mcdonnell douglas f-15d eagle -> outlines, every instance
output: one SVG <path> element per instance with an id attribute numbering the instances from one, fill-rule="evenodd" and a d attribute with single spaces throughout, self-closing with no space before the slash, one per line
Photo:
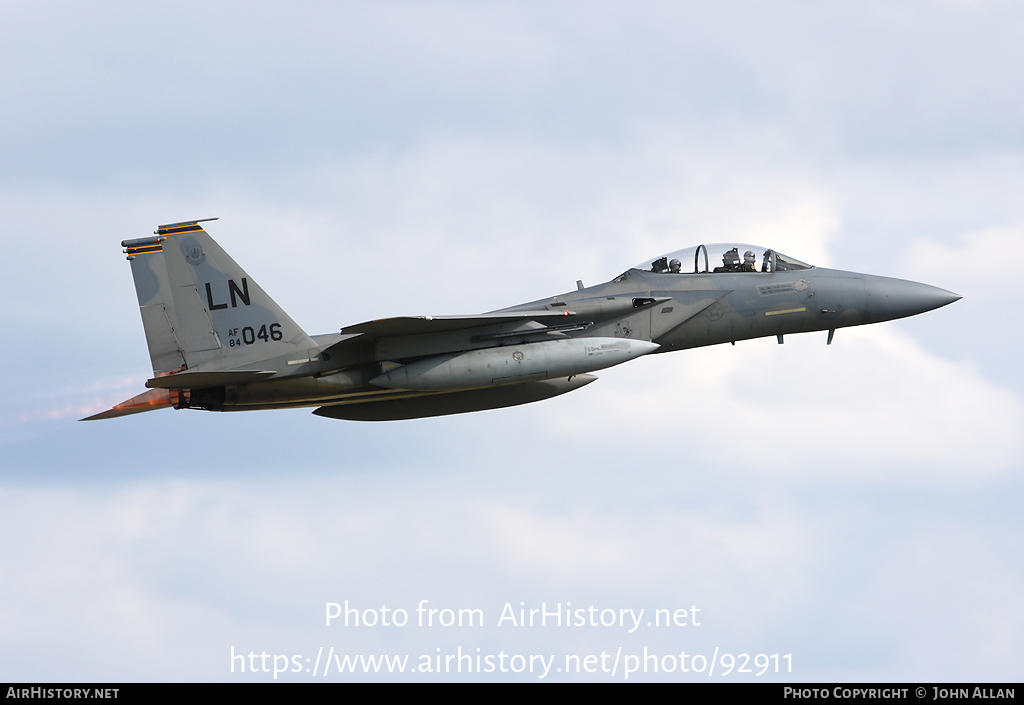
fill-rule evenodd
<path id="1" fill-rule="evenodd" d="M 317 406 L 313 413 L 328 418 L 369 421 L 409 419 L 501 408 L 543 400 L 577 389 L 597 379 L 589 373 L 645 355 L 769 336 L 827 330 L 830 344 L 836 329 L 912 316 L 952 303 L 962 297 L 942 289 L 910 281 L 812 266 L 769 248 L 733 243 L 700 245 L 648 260 L 608 282 L 544 299 L 488 313 L 474 315 L 397 317 L 344 326 L 339 333 L 308 336 L 205 231 L 198 220 L 160 226 L 153 237 L 122 241 L 133 276 L 154 373 L 148 391 L 88 419 L 103 419 L 166 407 L 229 411 Z"/>

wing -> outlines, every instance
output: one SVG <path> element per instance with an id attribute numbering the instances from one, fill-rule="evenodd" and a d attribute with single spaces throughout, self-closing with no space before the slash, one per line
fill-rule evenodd
<path id="1" fill-rule="evenodd" d="M 344 327 L 338 340 L 323 351 L 329 356 L 343 354 L 359 344 L 373 344 L 383 359 L 397 359 L 469 349 L 477 346 L 473 342 L 510 336 L 555 334 L 584 328 L 588 324 L 575 320 L 578 316 L 572 311 L 531 310 L 460 316 L 429 316 L 384 318 Z"/>
<path id="2" fill-rule="evenodd" d="M 437 316 L 397 317 L 375 320 L 345 327 L 341 331 L 343 335 L 352 334 L 359 334 L 376 337 L 454 331 L 506 323 L 523 323 L 531 321 L 553 321 L 563 319 L 573 314 L 569 311 L 557 311 L 541 310 L 510 313 L 496 313 L 461 316 Z"/>

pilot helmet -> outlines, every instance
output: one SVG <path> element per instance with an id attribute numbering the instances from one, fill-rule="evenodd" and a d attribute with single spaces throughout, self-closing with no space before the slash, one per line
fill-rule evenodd
<path id="1" fill-rule="evenodd" d="M 738 248 L 733 248 L 725 253 L 723 257 L 724 263 L 728 265 L 735 265 L 739 264 L 740 259 L 738 251 Z"/>
<path id="2" fill-rule="evenodd" d="M 756 257 L 753 251 L 747 251 L 744 253 L 743 260 L 744 258 L 744 263 L 749 264 L 754 264 Z"/>
<path id="3" fill-rule="evenodd" d="M 669 268 L 671 272 L 675 273 L 679 273 L 681 269 L 681 264 L 680 260 L 676 259 L 672 259 L 669 263 Z"/>

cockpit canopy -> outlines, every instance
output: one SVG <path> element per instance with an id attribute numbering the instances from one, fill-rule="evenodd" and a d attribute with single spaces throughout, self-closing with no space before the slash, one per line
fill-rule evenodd
<path id="1" fill-rule="evenodd" d="M 656 273 L 700 274 L 707 273 L 767 273 L 810 269 L 812 266 L 768 248 L 740 243 L 713 243 L 715 244 L 700 245 L 675 251 L 650 260 L 647 260 L 633 268 Z"/>

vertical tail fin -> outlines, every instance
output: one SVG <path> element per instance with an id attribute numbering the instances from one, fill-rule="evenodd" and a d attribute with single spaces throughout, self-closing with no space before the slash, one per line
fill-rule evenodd
<path id="1" fill-rule="evenodd" d="M 122 241 L 130 262 L 145 333 L 154 372 L 158 376 L 182 369 L 186 362 L 182 348 L 177 337 L 179 326 L 173 305 L 170 287 L 162 249 L 162 238 L 158 236 Z"/>
<path id="2" fill-rule="evenodd" d="M 186 368 L 225 369 L 316 348 L 316 344 L 205 231 L 198 220 L 159 226 L 155 237 L 122 241 L 131 265 L 154 372 L 159 376 Z"/>

